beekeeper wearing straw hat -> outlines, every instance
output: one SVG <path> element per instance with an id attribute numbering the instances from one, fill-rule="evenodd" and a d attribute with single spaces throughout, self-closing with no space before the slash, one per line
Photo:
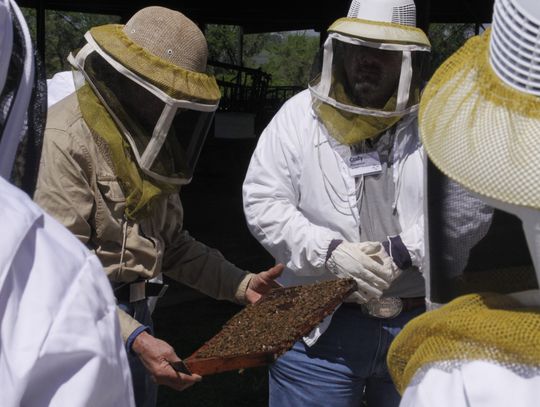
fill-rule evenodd
<path id="1" fill-rule="evenodd" d="M 423 31 L 416 27 L 416 7 L 412 0 L 354 0 L 347 17 L 336 20 L 328 30 L 328 38 L 323 46 L 322 63 L 307 89 L 286 102 L 261 135 L 250 163 L 243 187 L 244 210 L 251 232 L 279 262 L 286 264 L 286 270 L 280 280 L 284 285 L 297 285 L 350 276 L 357 282 L 357 290 L 335 313 L 273 364 L 270 370 L 270 406 L 345 406 L 360 405 L 365 393 L 369 405 L 397 406 L 399 398 L 387 371 L 385 360 L 388 345 L 404 324 L 424 310 L 424 282 L 419 268 L 423 259 L 423 195 L 422 172 L 424 155 L 418 138 L 416 115 L 422 83 L 423 68 L 430 51 L 429 41 Z"/>
<path id="2" fill-rule="evenodd" d="M 162 296 L 167 288 L 160 281 L 161 273 L 214 297 L 245 303 L 255 301 L 277 283 L 272 280 L 281 272 L 281 265 L 260 274 L 251 274 L 226 261 L 220 253 L 195 240 L 182 228 L 183 212 L 178 193 L 180 187 L 191 180 L 196 162 L 220 99 L 220 92 L 214 77 L 206 73 L 207 43 L 200 29 L 180 12 L 161 7 L 148 7 L 139 11 L 124 25 L 106 25 L 92 28 L 85 35 L 86 45 L 69 58 L 75 72 L 76 92 L 57 103 L 49 110 L 42 158 L 35 200 L 69 229 L 99 257 L 112 284 L 118 302 L 122 333 L 129 354 L 137 406 L 155 405 L 157 382 L 181 391 L 201 378 L 177 373 L 169 363 L 179 359 L 170 345 L 152 336 L 152 321 L 148 300 Z"/>
<path id="3" fill-rule="evenodd" d="M 423 143 L 432 163 L 427 167 L 428 251 L 426 270 L 428 299 L 433 310 L 414 320 L 398 335 L 391 348 L 388 360 L 392 375 L 403 397 L 401 406 L 537 406 L 540 395 L 540 38 L 540 3 L 532 0 L 495 0 L 491 29 L 471 39 L 438 69 L 425 90 L 420 109 L 420 125 Z"/>
<path id="4" fill-rule="evenodd" d="M 110 285 L 97 258 L 66 229 L 35 204 L 27 194 L 32 192 L 41 149 L 41 143 L 46 115 L 46 82 L 44 72 L 35 61 L 30 32 L 20 9 L 14 0 L 0 0 L 0 231 L 0 381 L 2 385 L 1 404 L 6 407 L 47 405 L 52 406 L 135 406 L 128 361 L 121 337 L 115 301 Z"/>

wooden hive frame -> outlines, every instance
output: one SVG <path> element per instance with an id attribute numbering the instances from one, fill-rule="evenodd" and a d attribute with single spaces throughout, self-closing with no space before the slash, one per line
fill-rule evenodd
<path id="1" fill-rule="evenodd" d="M 179 363 L 171 363 L 176 370 L 185 373 L 195 373 L 201 375 L 208 375 L 228 371 L 267 365 L 291 348 L 295 342 L 307 334 L 338 307 L 357 287 L 353 279 L 340 279 L 299 286 L 276 288 L 255 304 L 250 304 L 229 320 L 217 334 L 191 355 Z"/>

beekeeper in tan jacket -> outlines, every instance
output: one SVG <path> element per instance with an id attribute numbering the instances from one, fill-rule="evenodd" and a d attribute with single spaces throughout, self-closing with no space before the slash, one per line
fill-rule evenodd
<path id="1" fill-rule="evenodd" d="M 152 323 L 147 298 L 164 294 L 164 286 L 153 281 L 163 273 L 212 297 L 244 303 L 253 302 L 277 284 L 273 280 L 281 273 L 282 265 L 258 274 L 251 274 L 230 263 L 217 251 L 195 240 L 182 228 L 183 212 L 178 193 L 181 185 L 189 182 L 214 113 L 218 106 L 220 93 L 214 77 L 206 74 L 207 44 L 203 34 L 194 23 L 179 12 L 160 7 L 148 7 L 136 13 L 125 25 L 107 25 L 93 28 L 85 35 L 86 45 L 69 59 L 74 68 L 75 92 L 52 107 L 49 112 L 35 200 L 98 255 L 112 284 L 118 301 L 122 332 L 129 354 L 137 405 L 155 405 L 156 382 L 181 390 L 199 380 L 197 375 L 190 376 L 175 372 L 168 362 L 180 360 L 170 345 L 152 336 Z"/>

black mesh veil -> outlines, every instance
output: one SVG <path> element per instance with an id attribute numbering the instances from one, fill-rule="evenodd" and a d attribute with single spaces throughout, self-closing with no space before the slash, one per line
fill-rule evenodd
<path id="1" fill-rule="evenodd" d="M 513 215 L 491 207 L 478 197 L 473 195 L 457 183 L 447 178 L 429 161 L 427 171 L 427 210 L 428 232 L 427 246 L 429 262 L 428 266 L 429 278 L 429 300 L 433 303 L 444 304 L 463 294 L 478 292 L 512 293 L 538 288 L 538 284 L 520 219 Z"/>
<path id="2" fill-rule="evenodd" d="M 32 196 L 35 188 L 40 159 L 44 128 L 46 119 L 47 99 L 46 81 L 44 67 L 36 52 L 34 56 L 35 70 L 33 90 L 22 131 L 20 135 L 20 141 L 10 181 Z M 5 85 L 0 95 L 0 133 L 3 134 L 4 128 L 12 111 L 13 103 L 21 84 L 22 73 L 24 68 L 25 50 L 22 28 L 18 19 L 13 18 L 13 47 Z"/>
<path id="3" fill-rule="evenodd" d="M 35 69 L 34 88 L 29 107 L 25 129 L 18 151 L 12 176 L 12 181 L 29 195 L 32 196 L 35 190 L 38 173 L 41 154 L 44 130 L 46 122 L 47 102 L 47 89 L 44 65 L 36 52 L 35 57 Z"/>

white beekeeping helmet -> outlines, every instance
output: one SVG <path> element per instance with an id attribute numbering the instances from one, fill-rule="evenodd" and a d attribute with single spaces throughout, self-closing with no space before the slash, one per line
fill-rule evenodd
<path id="1" fill-rule="evenodd" d="M 352 18 L 356 18 L 373 21 L 386 22 L 403 25 L 416 26 L 416 8 L 413 0 L 352 0 L 347 17 Z"/>
<path id="2" fill-rule="evenodd" d="M 536 0 L 495 0 L 492 26 L 481 35 L 471 38 L 438 68 L 423 93 L 419 114 L 420 133 L 425 151 L 434 165 L 428 168 L 428 191 L 427 196 L 429 237 L 426 241 L 429 259 L 423 273 L 428 279 L 427 296 L 432 303 L 446 303 L 467 292 L 495 292 L 512 295 L 526 305 L 540 305 L 540 66 L 540 2 Z M 468 194 L 474 198 L 464 198 Z"/>
<path id="3" fill-rule="evenodd" d="M 492 34 L 490 40 L 490 51 L 489 55 L 491 66 L 501 80 L 508 85 L 520 91 L 540 96 L 540 43 L 538 39 L 540 34 L 540 1 L 534 0 L 510 1 L 495 1 L 494 8 Z"/>
<path id="4" fill-rule="evenodd" d="M 328 29 L 328 37 L 324 45 L 323 61 L 320 72 L 316 72 L 309 85 L 313 98 L 313 108 L 331 136 L 344 144 L 352 145 L 366 139 L 375 137 L 394 125 L 401 117 L 417 110 L 423 81 L 423 73 L 430 51 L 430 43 L 425 33 L 415 26 L 416 20 L 416 8 L 413 0 L 353 0 L 348 15 L 335 21 Z"/>

